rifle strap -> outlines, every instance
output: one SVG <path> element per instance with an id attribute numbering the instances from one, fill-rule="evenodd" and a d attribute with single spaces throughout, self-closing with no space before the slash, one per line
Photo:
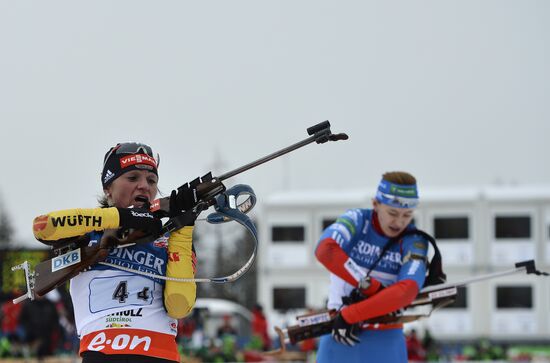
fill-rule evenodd
<path id="1" fill-rule="evenodd" d="M 424 231 L 414 228 L 415 229 L 406 230 L 396 237 L 389 239 L 386 243 L 377 259 L 366 274 L 370 276 L 371 272 L 378 264 L 389 249 L 396 243 L 402 240 L 405 236 L 412 235 L 419 235 L 429 241 L 434 249 L 434 255 L 428 266 L 428 273 L 423 287 L 444 283 L 446 280 L 446 275 L 443 271 L 442 264 L 442 257 L 440 251 L 434 238 Z"/>
<path id="2" fill-rule="evenodd" d="M 240 210 L 247 212 L 250 211 L 257 201 L 254 192 L 251 187 L 247 185 L 239 184 L 229 189 L 222 194 L 216 197 L 216 212 L 208 216 L 207 221 L 211 223 L 221 223 L 233 220 L 244 226 L 253 237 L 254 241 L 253 252 L 245 264 L 234 273 L 228 276 L 207 278 L 179 278 L 163 276 L 159 275 L 131 269 L 105 262 L 99 262 L 99 264 L 116 268 L 125 271 L 130 272 L 152 278 L 180 282 L 202 282 L 225 283 L 234 281 L 241 277 L 252 266 L 257 252 L 258 240 L 257 230 L 254 224 L 246 214 Z M 247 197 L 241 204 L 237 205 L 236 202 L 239 197 L 243 195 Z"/>

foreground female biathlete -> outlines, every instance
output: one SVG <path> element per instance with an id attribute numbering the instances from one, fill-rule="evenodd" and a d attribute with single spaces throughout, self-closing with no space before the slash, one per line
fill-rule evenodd
<path id="1" fill-rule="evenodd" d="M 360 323 L 373 317 L 385 315 L 403 308 L 412 302 L 422 287 L 425 279 L 428 243 L 423 237 L 414 234 L 391 240 L 403 234 L 407 230 L 415 228 L 412 222 L 414 209 L 418 203 L 418 195 L 415 177 L 405 172 L 389 172 L 384 174 L 372 203 L 373 209 L 353 209 L 346 212 L 324 231 L 316 249 L 316 258 L 331 272 L 328 308 L 340 310 L 333 327 L 332 337 L 327 335 L 321 338 L 317 358 L 318 363 L 342 361 L 349 362 L 377 362 L 396 363 L 407 362 L 406 346 L 401 324 L 369 325 Z M 344 305 L 343 301 L 357 287 L 367 298 L 359 302 Z"/>
<path id="2" fill-rule="evenodd" d="M 146 243 L 142 243 L 124 248 L 114 248 L 103 262 L 137 271 L 149 273 L 155 276 L 145 276 L 101 264 L 95 264 L 71 280 L 70 291 L 74 307 L 77 330 L 80 340 L 80 352 L 84 363 L 101 362 L 179 362 L 180 358 L 176 344 L 177 320 L 188 314 L 195 303 L 196 287 L 194 283 L 168 282 L 154 277 L 159 276 L 194 278 L 195 258 L 192 242 L 193 220 L 187 226 Z M 35 238 L 46 242 L 90 233 L 90 245 L 100 242 L 103 232 L 108 229 L 132 228 L 158 235 L 162 226 L 161 220 L 153 216 L 145 207 L 154 200 L 157 194 L 158 160 L 149 146 L 137 143 L 121 143 L 110 149 L 104 157 L 102 176 L 104 196 L 101 201 L 102 208 L 57 211 L 35 218 L 34 229 Z M 173 191 L 174 201 L 171 205 L 175 211 L 189 210 L 192 206 L 188 199 L 176 197 Z"/>

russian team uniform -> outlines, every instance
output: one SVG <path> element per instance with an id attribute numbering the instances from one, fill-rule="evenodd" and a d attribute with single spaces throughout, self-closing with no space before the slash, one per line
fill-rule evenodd
<path id="1" fill-rule="evenodd" d="M 371 269 L 370 276 L 386 288 L 400 282 L 410 290 L 413 281 L 419 292 L 425 281 L 428 241 L 417 235 L 407 235 L 398 243 L 393 243 L 379 262 L 373 267 L 389 238 L 378 233 L 373 224 L 373 211 L 369 209 L 351 209 L 341 216 L 323 232 L 316 250 L 328 247 L 341 249 L 349 259 L 344 263 L 341 259 L 327 257 L 323 263 L 336 264 L 332 270 L 350 274 L 356 280 L 360 280 Z M 377 363 L 381 362 L 394 363 L 408 362 L 402 324 L 373 325 L 363 324 L 361 330 L 357 335 L 361 342 L 352 347 L 338 343 L 329 335 L 323 336 L 320 340 L 317 363 L 344 361 L 349 362 Z M 332 271 L 330 277 L 328 308 L 338 310 L 343 307 L 342 297 L 348 296 L 355 287 Z M 346 313 L 343 309 L 342 313 L 346 319 L 352 314 L 358 315 L 358 306 L 362 303 L 351 304 Z M 378 309 L 386 314 L 393 311 L 384 312 L 384 304 L 379 304 Z M 358 316 L 359 320 L 365 320 L 371 316 L 364 317 Z M 414 229 L 412 222 L 406 229 Z"/>

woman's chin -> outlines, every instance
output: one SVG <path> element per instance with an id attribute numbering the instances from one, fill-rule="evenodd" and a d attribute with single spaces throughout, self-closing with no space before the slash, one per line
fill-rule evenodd
<path id="1" fill-rule="evenodd" d="M 390 229 L 385 232 L 385 233 L 388 237 L 393 238 L 393 237 L 397 237 L 402 231 L 396 231 L 392 229 Z"/>

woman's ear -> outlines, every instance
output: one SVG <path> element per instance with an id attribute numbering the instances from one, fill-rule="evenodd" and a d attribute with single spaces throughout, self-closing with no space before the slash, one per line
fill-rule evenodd
<path id="1" fill-rule="evenodd" d="M 375 198 L 372 199 L 373 210 L 378 214 L 382 213 L 380 211 L 382 204 L 382 203 Z"/>

